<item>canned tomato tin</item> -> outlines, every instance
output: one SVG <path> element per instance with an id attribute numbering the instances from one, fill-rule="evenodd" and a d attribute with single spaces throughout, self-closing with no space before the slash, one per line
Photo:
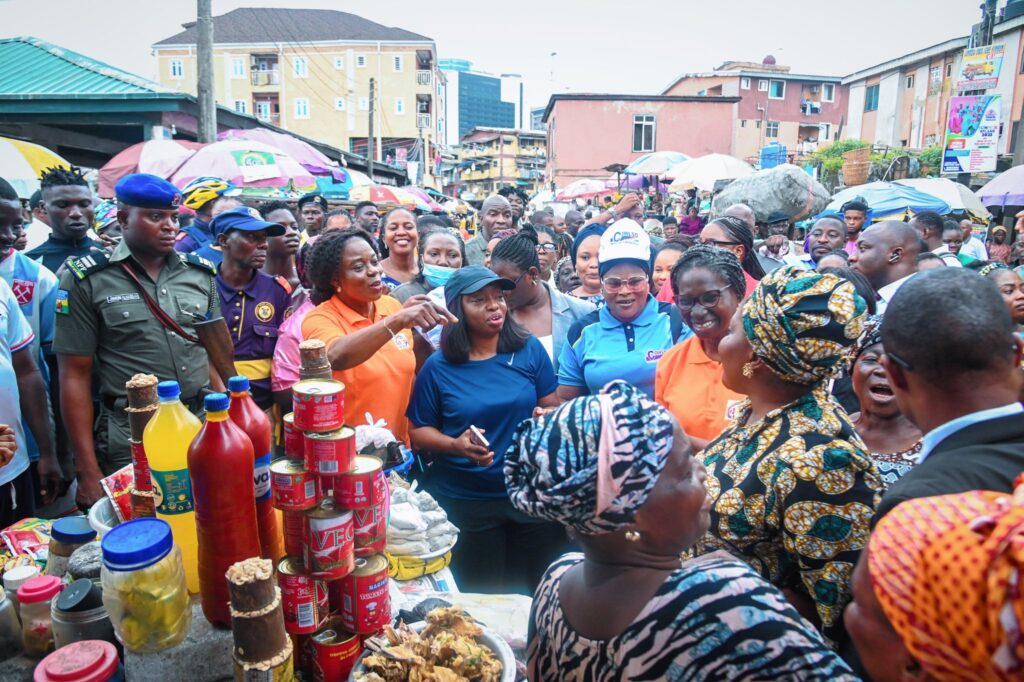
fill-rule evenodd
<path id="1" fill-rule="evenodd" d="M 323 629 L 311 636 L 313 651 L 311 664 L 314 682 L 332 682 L 336 680 L 347 680 L 363 648 L 360 638 L 356 635 L 345 631 L 339 618 L 335 617 L 330 619 Z"/>
<path id="2" fill-rule="evenodd" d="M 284 546 L 285 555 L 301 559 L 304 551 L 304 544 L 306 532 L 306 519 L 304 511 L 287 510 L 282 512 L 282 519 Z"/>
<path id="3" fill-rule="evenodd" d="M 307 532 L 305 540 L 305 565 L 313 577 L 322 580 L 336 580 L 349 574 L 354 568 L 354 529 L 352 512 L 337 508 L 333 499 L 328 497 L 307 513 Z"/>
<path id="4" fill-rule="evenodd" d="M 388 562 L 384 555 L 379 554 L 357 559 L 355 568 L 350 574 L 337 582 L 337 593 L 340 603 L 338 607 L 343 627 L 347 630 L 358 634 L 376 632 L 388 625 L 391 621 Z M 331 584 L 330 588 L 334 597 L 335 584 Z"/>
<path id="5" fill-rule="evenodd" d="M 290 412 L 282 417 L 283 427 L 283 441 L 285 456 L 289 459 L 297 461 L 304 461 L 304 451 L 303 432 L 294 426 L 294 412 Z"/>
<path id="6" fill-rule="evenodd" d="M 354 522 L 354 551 L 356 557 L 364 557 L 385 552 L 387 528 L 389 501 L 386 493 L 384 502 L 371 506 L 353 510 Z"/>
<path id="7" fill-rule="evenodd" d="M 381 504 L 385 500 L 387 493 L 387 485 L 383 472 L 382 461 L 378 458 L 370 456 L 357 456 L 354 460 L 353 466 L 348 472 L 340 474 L 334 478 L 334 496 L 340 506 L 349 509 L 363 508 Z"/>
<path id="8" fill-rule="evenodd" d="M 281 601 L 286 631 L 293 634 L 306 634 L 313 633 L 325 623 L 329 612 L 328 592 L 325 584 L 305 573 L 300 560 L 290 557 L 282 560 L 278 565 L 278 579 L 281 595 Z"/>
<path id="9" fill-rule="evenodd" d="M 355 431 L 349 427 L 344 427 L 336 431 L 324 432 L 311 432 L 304 434 L 304 449 L 305 469 L 317 476 L 334 476 L 349 471 L 352 467 L 355 456 Z"/>
<path id="10" fill-rule="evenodd" d="M 283 510 L 300 511 L 310 509 L 316 505 L 317 497 L 317 486 L 314 477 L 304 469 L 303 463 L 284 459 L 280 459 L 273 462 L 270 467 L 273 498 L 273 503 L 276 508 Z"/>
<path id="11" fill-rule="evenodd" d="M 293 385 L 293 424 L 300 432 L 313 432 L 336 431 L 344 426 L 344 383 L 332 380 L 311 379 L 299 381 Z"/>

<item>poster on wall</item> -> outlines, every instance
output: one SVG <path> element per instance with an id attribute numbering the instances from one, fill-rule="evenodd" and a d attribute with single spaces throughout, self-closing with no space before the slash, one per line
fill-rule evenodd
<path id="1" fill-rule="evenodd" d="M 957 90 L 982 90 L 996 87 L 1004 55 L 1004 45 L 999 44 L 967 49 L 963 52 L 957 86 Z"/>
<path id="2" fill-rule="evenodd" d="M 994 171 L 996 167 L 999 133 L 1001 96 L 997 95 L 952 97 L 950 101 L 942 166 L 942 173 L 949 174 Z"/>

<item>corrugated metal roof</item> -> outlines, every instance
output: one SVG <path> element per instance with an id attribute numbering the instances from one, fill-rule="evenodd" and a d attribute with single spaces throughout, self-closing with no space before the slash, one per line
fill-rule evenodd
<path id="1" fill-rule="evenodd" d="M 17 37 L 8 39 L 0 39 L 0 97 L 87 97 L 94 96 L 117 97 L 154 97 L 176 92 L 159 84 L 74 52 L 33 37 Z"/>

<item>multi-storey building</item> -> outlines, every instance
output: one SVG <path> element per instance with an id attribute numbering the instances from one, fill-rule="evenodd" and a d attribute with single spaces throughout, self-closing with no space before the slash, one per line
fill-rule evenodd
<path id="1" fill-rule="evenodd" d="M 434 40 L 403 29 L 381 25 L 349 13 L 331 10 L 260 8 L 240 8 L 214 18 L 214 85 L 217 102 L 300 134 L 360 154 L 369 153 L 370 81 L 374 80 L 374 128 L 377 160 L 402 165 L 408 160 L 426 159 L 424 184 L 433 185 L 434 158 L 445 129 L 444 78 L 438 67 Z M 195 22 L 183 25 L 185 30 L 152 46 L 158 62 L 160 83 L 191 94 L 197 91 L 196 27 Z"/>
<path id="2" fill-rule="evenodd" d="M 527 127 L 524 109 L 524 91 L 521 77 L 517 74 L 502 74 L 498 76 L 472 70 L 472 62 L 462 59 L 443 59 L 438 62 L 445 77 L 446 133 L 443 139 L 448 146 L 458 145 L 461 138 L 474 128 L 483 127 L 523 129 Z"/>
<path id="3" fill-rule="evenodd" d="M 472 199 L 481 199 L 506 186 L 518 186 L 528 194 L 536 192 L 543 183 L 546 160 L 546 140 L 543 132 L 504 128 L 478 127 L 469 131 L 461 140 L 459 160 L 455 167 L 451 184 L 445 188 L 460 196 Z"/>

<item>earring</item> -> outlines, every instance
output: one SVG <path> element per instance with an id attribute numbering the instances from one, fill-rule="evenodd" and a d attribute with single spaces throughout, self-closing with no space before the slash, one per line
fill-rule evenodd
<path id="1" fill-rule="evenodd" d="M 625 538 L 628 542 L 632 542 L 634 543 L 639 541 L 641 536 L 639 532 L 634 530 L 630 530 L 625 532 Z"/>
<path id="2" fill-rule="evenodd" d="M 744 377 L 749 379 L 753 377 L 754 370 L 753 366 L 751 362 L 748 362 L 743 365 L 742 369 L 742 373 Z"/>

